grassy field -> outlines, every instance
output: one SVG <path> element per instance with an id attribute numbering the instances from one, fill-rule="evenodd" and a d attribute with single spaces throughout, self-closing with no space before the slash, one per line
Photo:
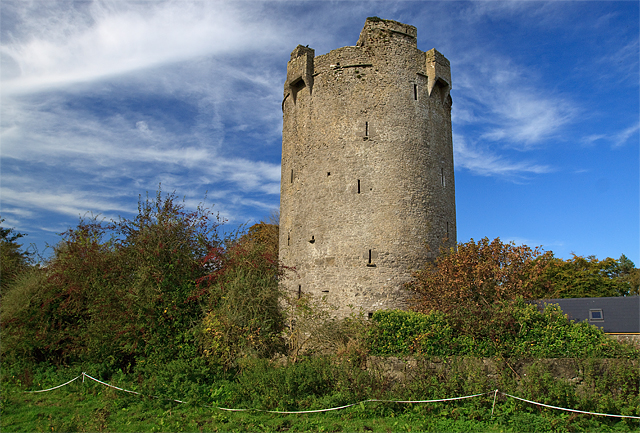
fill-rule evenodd
<path id="1" fill-rule="evenodd" d="M 328 413 L 283 415 L 260 412 L 227 412 L 200 404 L 185 404 L 124 393 L 93 382 L 78 380 L 62 388 L 44 393 L 26 393 L 20 383 L 3 383 L 0 429 L 4 432 L 62 432 L 85 431 L 134 432 L 228 432 L 254 431 L 259 432 L 303 431 L 308 432 L 406 432 L 410 431 L 431 432 L 488 432 L 639 431 L 640 422 L 636 420 L 623 420 L 540 409 L 509 399 L 499 399 L 495 407 L 495 415 L 491 416 L 492 396 L 457 402 L 403 405 L 390 403 L 370 403 Z"/>

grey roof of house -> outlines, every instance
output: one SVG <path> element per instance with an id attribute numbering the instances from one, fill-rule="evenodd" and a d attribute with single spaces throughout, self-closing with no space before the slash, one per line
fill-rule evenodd
<path id="1" fill-rule="evenodd" d="M 564 313 L 567 314 L 568 318 L 577 321 L 587 321 L 592 324 L 601 328 L 608 333 L 640 333 L 640 296 L 632 296 L 628 297 L 575 298 L 540 300 L 536 301 L 541 308 L 546 304 L 558 304 Z M 590 320 L 590 310 L 602 310 L 602 320 Z"/>

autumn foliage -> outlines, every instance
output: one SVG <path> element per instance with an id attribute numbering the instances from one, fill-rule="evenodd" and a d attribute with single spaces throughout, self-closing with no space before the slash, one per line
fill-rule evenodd
<path id="1" fill-rule="evenodd" d="M 552 252 L 544 252 L 540 247 L 532 248 L 525 245 L 518 246 L 513 243 L 504 243 L 498 238 L 491 241 L 486 237 L 477 242 L 460 243 L 456 249 L 443 250 L 435 261 L 426 263 L 423 269 L 416 272 L 406 287 L 413 292 L 413 309 L 420 313 L 445 315 L 452 332 L 469 338 L 473 346 L 484 344 L 496 353 L 510 354 L 513 348 L 512 340 L 523 331 L 521 308 L 517 307 L 525 300 L 582 297 L 624 296 L 637 294 L 638 269 L 623 255 L 619 260 L 574 256 L 567 260 L 555 258 Z"/>
<path id="2" fill-rule="evenodd" d="M 284 268 L 278 263 L 277 240 L 278 226 L 261 222 L 250 227 L 246 234 L 222 247 L 213 248 L 201 261 L 209 270 L 205 275 L 197 279 L 197 285 L 207 292 L 204 321 L 198 328 L 199 343 L 204 358 L 227 369 L 234 366 L 237 358 L 248 355 L 268 356 L 279 348 L 279 334 L 283 331 L 284 321 L 279 302 L 278 280 L 284 275 Z"/>
<path id="3" fill-rule="evenodd" d="M 290 350 L 295 361 L 312 333 L 321 347 L 358 346 L 339 326 L 333 326 L 323 310 L 310 299 L 295 300 L 285 309 L 287 298 L 279 290 L 279 282 L 286 270 L 278 261 L 278 225 L 261 222 L 232 235 L 221 236 L 220 221 L 209 210 L 200 208 L 188 212 L 173 194 L 163 196 L 159 191 L 157 196 L 140 200 L 136 217 L 106 223 L 95 218 L 82 219 L 77 227 L 65 231 L 51 258 L 42 266 L 31 266 L 22 255 L 19 267 L 5 260 L 3 268 L 16 270 L 3 289 L 0 307 L 3 359 L 65 364 L 83 362 L 102 363 L 106 370 L 149 368 L 182 360 L 184 367 L 196 361 L 226 372 L 238 366 L 239 360 L 249 357 L 267 357 Z M 507 353 L 512 346 L 513 336 L 522 331 L 521 315 L 512 306 L 514 300 L 578 296 L 622 296 L 637 293 L 638 271 L 628 258 L 600 260 L 575 256 L 568 260 L 556 259 L 551 252 L 486 238 L 459 244 L 457 249 L 446 250 L 416 273 L 407 286 L 414 294 L 414 309 L 420 312 L 445 314 L 450 331 L 466 337 L 474 346 L 483 340 L 494 353 Z M 2 230 L 3 245 L 16 250 L 15 238 L 7 228 Z M 4 248 L 3 259 L 11 257 Z"/>
<path id="4" fill-rule="evenodd" d="M 517 246 L 513 243 L 504 243 L 498 238 L 491 241 L 486 237 L 476 242 L 472 238 L 469 242 L 459 244 L 457 250 L 452 249 L 443 251 L 435 261 L 426 263 L 425 267 L 414 274 L 414 278 L 406 285 L 414 294 L 414 308 L 421 312 L 441 311 L 447 313 L 463 311 L 480 311 L 500 301 L 515 299 L 521 297 L 528 299 L 543 297 L 548 293 L 549 282 L 545 278 L 545 271 L 553 257 L 551 253 L 542 251 L 540 247 L 532 248 L 525 245 Z"/>
<path id="5" fill-rule="evenodd" d="M 3 355 L 13 358 L 55 363 L 92 362 L 105 364 L 107 369 L 130 368 L 142 362 L 164 363 L 179 359 L 193 359 L 203 355 L 215 354 L 214 362 L 230 364 L 244 349 L 263 353 L 275 343 L 283 325 L 278 308 L 278 279 L 277 246 L 268 245 L 264 233 L 272 233 L 274 228 L 259 224 L 247 234 L 239 233 L 223 238 L 219 233 L 221 221 L 208 209 L 186 210 L 173 193 L 165 196 L 158 192 L 157 196 L 140 200 L 138 214 L 132 219 L 104 222 L 94 218 L 81 219 L 78 226 L 65 232 L 46 266 L 31 270 L 3 292 L 2 315 Z"/>

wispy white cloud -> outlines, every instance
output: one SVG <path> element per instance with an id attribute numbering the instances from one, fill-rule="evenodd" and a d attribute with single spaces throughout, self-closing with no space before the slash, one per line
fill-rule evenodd
<path id="1" fill-rule="evenodd" d="M 582 142 L 587 145 L 592 145 L 599 141 L 606 142 L 610 143 L 613 148 L 618 148 L 623 146 L 628 143 L 630 138 L 637 134 L 640 129 L 640 124 L 634 124 L 616 133 L 602 134 L 593 134 L 583 138 Z"/>
<path id="2" fill-rule="evenodd" d="M 579 110 L 559 93 L 540 91 L 542 80 L 533 72 L 500 55 L 479 50 L 468 54 L 453 62 L 452 68 L 457 72 L 454 82 L 454 102 L 452 116 L 454 127 L 454 149 L 456 166 L 484 176 L 497 176 L 516 180 L 526 176 L 545 174 L 554 170 L 550 165 L 533 161 L 535 156 L 524 157 L 522 152 L 531 152 L 548 145 L 550 139 L 559 135 L 564 127 L 572 122 Z"/>
<path id="3" fill-rule="evenodd" d="M 485 147 L 480 147 L 475 144 L 468 143 L 464 136 L 454 134 L 454 158 L 456 167 L 466 169 L 476 174 L 487 176 L 490 175 L 498 175 L 510 178 L 520 178 L 527 174 L 543 174 L 553 171 L 552 167 L 545 165 L 537 164 L 524 161 L 515 162 L 507 159 L 492 151 Z"/>
<path id="4" fill-rule="evenodd" d="M 632 136 L 636 135 L 640 129 L 640 125 L 636 124 L 621 131 L 613 136 L 613 147 L 620 147 L 626 144 Z M 637 144 L 637 139 L 636 142 Z"/>
<path id="5" fill-rule="evenodd" d="M 18 207 L 12 207 L 2 206 L 1 213 L 4 219 L 7 214 L 11 215 L 15 215 L 16 217 L 29 218 L 34 216 L 34 212 L 30 210 Z"/>
<path id="6" fill-rule="evenodd" d="M 3 84 L 2 123 L 2 155 L 5 161 L 11 159 L 15 177 L 26 179 L 37 175 L 44 184 L 55 183 L 77 199 L 74 204 L 71 195 L 58 200 L 24 200 L 21 204 L 64 214 L 73 214 L 92 205 L 84 196 L 108 186 L 110 195 L 120 200 L 144 190 L 153 190 L 158 184 L 199 197 L 207 189 L 265 195 L 276 205 L 279 191 L 279 162 L 264 162 L 265 152 L 255 150 L 275 145 L 279 152 L 281 78 L 270 62 L 264 62 L 277 48 L 258 52 L 269 40 L 268 33 L 259 32 L 267 39 L 250 40 L 247 21 L 259 19 L 250 13 L 236 14 L 229 5 L 216 9 L 199 3 L 191 6 L 207 10 L 193 22 L 184 19 L 184 10 L 171 24 L 173 33 L 180 33 L 182 27 L 212 26 L 211 36 L 196 42 L 200 50 L 163 56 L 163 41 L 141 36 L 137 46 L 157 44 L 156 57 L 145 64 L 127 64 L 125 56 L 115 57 L 104 51 L 104 41 L 95 36 L 107 28 L 119 38 L 114 44 L 126 44 L 112 22 L 141 19 L 153 33 L 164 32 L 161 25 L 179 4 L 167 2 L 147 16 L 141 10 L 109 11 L 92 11 L 87 22 L 77 19 L 67 22 L 65 34 L 78 35 L 85 45 L 58 35 L 53 27 L 37 35 L 58 50 L 73 45 L 75 64 L 67 65 L 56 57 L 56 68 L 73 70 L 65 79 L 71 86 L 51 92 L 52 85 L 37 85 L 38 73 L 48 80 L 47 72 L 33 68 L 34 85 L 24 85 L 21 92 L 5 93 L 7 79 Z M 85 58 L 81 48 L 96 52 L 101 61 L 120 63 L 110 70 L 131 68 L 126 76 L 108 78 L 108 68 L 104 75 L 91 75 L 91 57 Z M 3 173 L 3 200 L 23 195 L 25 182 L 10 182 Z M 236 204 L 220 203 L 215 207 L 242 215 L 247 213 L 238 199 Z M 41 167 L 64 167 L 64 176 L 50 173 Z M 207 15 L 215 12 L 225 26 L 219 26 L 217 21 L 206 22 Z M 30 44 L 19 42 L 12 46 L 15 52 Z M 194 44 L 187 38 L 180 36 L 182 44 Z M 173 107 L 156 107 L 154 100 Z M 45 195 L 57 196 L 57 192 L 42 190 Z M 176 118 L 162 117 L 172 111 Z M 55 21 L 56 13 L 45 18 Z M 3 39 L 3 48 L 11 44 Z M 181 115 L 181 107 L 190 111 Z"/>
<path id="7" fill-rule="evenodd" d="M 123 206 L 122 203 L 109 199 L 96 197 L 96 192 L 80 191 L 59 191 L 56 187 L 52 188 L 35 190 L 30 190 L 2 187 L 2 201 L 11 205 L 29 206 L 33 209 L 44 209 L 66 215 L 75 216 L 81 215 L 91 211 L 98 212 L 102 211 L 131 213 L 136 210 L 134 208 Z M 11 179 L 7 179 L 11 185 Z"/>
<path id="8" fill-rule="evenodd" d="M 238 9 L 233 3 L 168 1 L 164 2 L 92 2 L 89 7 L 76 7 L 74 3 L 66 7 L 50 8 L 45 16 L 34 13 L 32 8 L 39 8 L 40 2 L 27 3 L 15 13 L 15 18 L 33 30 L 25 37 L 5 37 L 0 48 L 6 63 L 13 65 L 14 72 L 3 78 L 3 94 L 25 93 L 90 81 L 209 55 L 233 54 L 237 52 L 258 51 L 267 47 L 274 49 L 282 41 L 283 29 L 275 29 L 272 21 L 262 21 L 244 8 Z M 73 15 L 68 11 L 75 8 Z"/>
<path id="9" fill-rule="evenodd" d="M 469 7 L 462 10 L 461 14 L 464 19 L 472 23 L 486 22 L 487 17 L 494 21 L 505 20 L 518 20 L 524 25 L 535 27 L 553 27 L 564 24 L 564 17 L 567 7 L 563 5 L 559 5 L 560 2 L 540 2 L 517 0 L 510 0 L 506 1 L 481 1 L 471 2 Z"/>
<path id="10" fill-rule="evenodd" d="M 193 140 L 188 134 L 177 134 L 166 131 L 157 134 L 143 121 L 134 122 L 118 116 L 110 121 L 100 121 L 82 116 L 64 116 L 64 111 L 49 115 L 41 112 L 37 115 L 39 122 L 35 119 L 27 121 L 30 111 L 25 110 L 22 125 L 9 128 L 3 132 L 3 157 L 32 164 L 58 165 L 88 176 L 102 182 L 113 182 L 127 173 L 144 178 L 157 173 L 167 173 L 186 169 L 205 176 L 212 182 L 223 180 L 236 183 L 236 189 L 253 190 L 268 194 L 278 194 L 280 190 L 273 187 L 280 183 L 280 164 L 234 157 L 230 158 L 221 154 L 219 150 L 205 142 L 185 145 L 181 142 Z M 57 122 L 62 118 L 68 119 L 64 126 Z"/>
<path id="11" fill-rule="evenodd" d="M 561 99 L 543 98 L 532 95 L 532 89 L 514 89 L 507 94 L 495 99 L 492 114 L 496 117 L 493 122 L 489 121 L 490 126 L 487 132 L 483 133 L 481 137 L 494 141 L 506 141 L 516 148 L 524 149 L 538 144 L 555 133 L 564 125 L 571 121 L 575 111 L 571 106 Z"/>
<path id="12" fill-rule="evenodd" d="M 540 144 L 560 131 L 562 127 L 573 120 L 579 110 L 556 91 L 540 91 L 545 88 L 538 77 L 504 57 L 485 53 L 473 53 L 455 63 L 458 74 L 456 87 L 463 93 L 461 104 L 465 107 L 461 113 L 455 115 L 454 120 L 463 124 L 470 123 L 483 125 L 478 136 L 484 140 L 500 142 L 506 146 L 521 150 L 527 150 Z"/>
<path id="13" fill-rule="evenodd" d="M 637 32 L 629 34 L 620 34 L 624 30 L 613 27 L 614 30 L 607 34 L 607 38 L 612 40 L 599 47 L 602 51 L 598 53 L 588 62 L 582 62 L 581 67 L 582 73 L 592 73 L 595 67 L 597 71 L 596 75 L 599 86 L 610 87 L 614 84 L 621 85 L 627 85 L 633 87 L 637 87 L 638 83 L 638 76 L 640 69 L 640 43 Z"/>
<path id="14" fill-rule="evenodd" d="M 530 2 L 518 1 L 503 1 L 499 2 L 485 1 L 473 2 L 469 8 L 464 9 L 461 13 L 463 18 L 469 21 L 475 22 L 486 19 L 487 16 L 498 17 L 512 17 L 520 14 L 524 11 L 535 11 L 536 6 Z"/>

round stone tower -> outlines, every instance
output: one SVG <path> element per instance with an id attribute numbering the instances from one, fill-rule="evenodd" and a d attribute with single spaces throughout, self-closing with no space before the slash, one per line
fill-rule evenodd
<path id="1" fill-rule="evenodd" d="M 293 296 L 307 294 L 321 296 L 338 308 L 337 314 L 342 316 L 354 311 L 369 314 L 377 309 L 406 308 L 408 295 L 403 288 L 411 273 L 436 256 L 441 246 L 452 247 L 456 245 L 456 223 L 450 92 L 451 84 L 449 61 L 434 49 L 424 52 L 417 48 L 416 27 L 389 20 L 368 18 L 356 45 L 340 48 L 315 58 L 314 49 L 301 46 L 295 48 L 288 63 L 283 102 L 283 135 L 279 250 L 281 262 L 296 269 L 282 284 Z"/>

